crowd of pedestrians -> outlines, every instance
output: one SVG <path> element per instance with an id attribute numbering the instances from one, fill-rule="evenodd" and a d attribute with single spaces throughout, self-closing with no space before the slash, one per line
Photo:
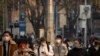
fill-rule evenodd
<path id="1" fill-rule="evenodd" d="M 32 36 L 32 38 L 27 36 L 23 36 L 22 40 L 21 38 L 16 40 L 16 42 L 13 38 L 13 35 L 9 32 L 7 31 L 3 33 L 2 36 L 2 40 L 0 44 L 1 45 L 3 46 L 2 53 L 3 53 L 2 56 L 100 56 L 100 39 L 96 37 L 90 38 L 88 45 L 88 46 L 87 48 L 83 47 L 83 43 L 84 45 L 82 38 L 71 39 L 69 38 L 68 40 L 68 37 L 65 41 L 62 36 L 58 35 L 55 37 L 55 41 L 53 45 L 49 44 L 51 43 L 47 41 L 45 37 L 39 39 L 35 38 Z"/>

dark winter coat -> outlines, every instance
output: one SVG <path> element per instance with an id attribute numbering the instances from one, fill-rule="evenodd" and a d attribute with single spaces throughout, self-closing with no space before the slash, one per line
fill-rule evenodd
<path id="1" fill-rule="evenodd" d="M 86 53 L 85 49 L 79 48 L 73 48 L 73 49 L 69 51 L 68 56 L 88 56 L 87 51 Z"/>
<path id="2" fill-rule="evenodd" d="M 100 47 L 97 51 L 94 47 L 90 47 L 89 50 L 88 54 L 89 52 L 89 56 L 100 56 Z"/>

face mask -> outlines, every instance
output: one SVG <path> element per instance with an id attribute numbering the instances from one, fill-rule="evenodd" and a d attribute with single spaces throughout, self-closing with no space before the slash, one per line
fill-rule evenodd
<path id="1" fill-rule="evenodd" d="M 73 42 L 68 42 L 68 44 L 71 48 L 74 44 Z"/>
<path id="2" fill-rule="evenodd" d="M 32 36 L 30 37 L 34 39 L 34 35 L 30 35 Z"/>
<path id="3" fill-rule="evenodd" d="M 10 37 L 5 36 L 3 40 L 5 41 L 9 41 L 10 39 Z"/>
<path id="4" fill-rule="evenodd" d="M 61 43 L 61 40 L 59 39 L 56 40 L 57 43 Z"/>

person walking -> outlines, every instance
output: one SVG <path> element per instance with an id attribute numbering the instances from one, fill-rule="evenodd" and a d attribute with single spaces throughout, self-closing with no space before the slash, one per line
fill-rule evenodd
<path id="1" fill-rule="evenodd" d="M 30 51 L 32 51 L 29 47 L 27 41 L 28 40 L 23 39 L 19 39 L 18 48 L 18 49 L 14 51 L 13 56 L 32 56 L 30 53 Z"/>
<path id="2" fill-rule="evenodd" d="M 89 56 L 100 56 L 100 38 L 99 40 L 96 36 L 94 39 L 93 46 L 90 47 L 88 52 L 89 54 Z"/>
<path id="3" fill-rule="evenodd" d="M 38 50 L 39 46 L 38 43 L 34 43 L 31 48 L 34 53 L 35 56 L 38 56 Z"/>
<path id="4" fill-rule="evenodd" d="M 73 49 L 69 51 L 67 56 L 88 56 L 88 55 L 86 50 L 82 48 L 82 40 L 79 38 L 76 39 L 74 45 L 75 43 L 75 47 Z"/>
<path id="5" fill-rule="evenodd" d="M 54 56 L 67 56 L 68 51 L 67 48 L 67 47 L 63 42 L 62 36 L 58 35 L 57 35 L 55 40 L 55 44 L 53 48 L 54 52 Z"/>
<path id="6" fill-rule="evenodd" d="M 38 56 L 53 56 L 54 55 L 53 48 L 47 41 L 45 38 L 41 38 L 40 41 L 40 45 L 38 49 Z"/>
<path id="7" fill-rule="evenodd" d="M 66 45 L 68 49 L 68 51 L 72 50 L 74 43 L 73 39 L 69 38 L 64 41 L 64 42 Z"/>
<path id="8" fill-rule="evenodd" d="M 16 49 L 17 49 L 17 47 L 16 43 L 13 39 L 13 34 L 8 31 L 5 31 L 2 35 L 2 42 L 0 42 L 0 47 L 1 45 L 2 49 L 0 49 L 0 51 L 4 53 L 0 54 L 0 56 L 12 56 L 13 51 Z"/>

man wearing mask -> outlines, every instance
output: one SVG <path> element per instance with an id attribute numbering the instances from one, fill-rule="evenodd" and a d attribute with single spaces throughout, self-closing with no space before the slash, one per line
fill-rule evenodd
<path id="1" fill-rule="evenodd" d="M 62 36 L 58 35 L 57 35 L 55 40 L 55 44 L 53 49 L 54 51 L 54 56 L 67 56 L 68 51 L 67 48 L 67 47 L 63 42 Z"/>
<path id="2" fill-rule="evenodd" d="M 82 48 L 82 40 L 79 38 L 78 38 L 74 41 L 75 47 L 73 49 L 68 52 L 68 56 L 88 56 L 88 55 L 85 49 Z"/>
<path id="3" fill-rule="evenodd" d="M 0 44 L 1 44 L 0 47 L 1 47 L 0 51 L 4 53 L 2 53 L 0 55 L 1 56 L 12 56 L 13 51 L 17 48 L 15 41 L 13 41 L 13 36 L 9 31 L 5 31 L 2 35 L 2 42 Z"/>
<path id="4" fill-rule="evenodd" d="M 100 39 L 96 37 L 94 38 L 93 47 L 92 45 L 89 49 L 89 56 L 100 56 Z"/>

